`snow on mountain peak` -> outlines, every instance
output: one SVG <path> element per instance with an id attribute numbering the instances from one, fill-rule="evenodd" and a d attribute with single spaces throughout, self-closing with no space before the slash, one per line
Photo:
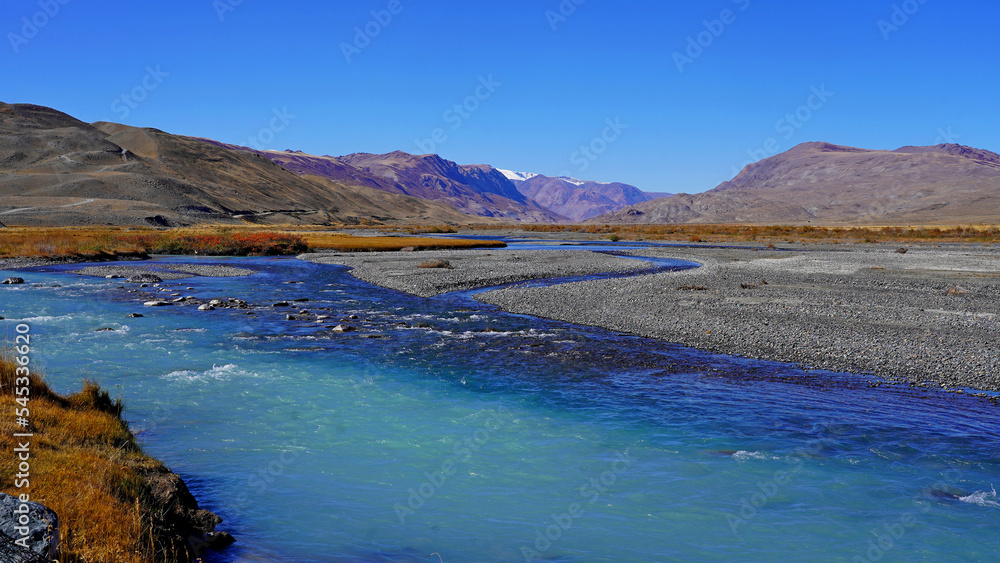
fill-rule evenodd
<path id="1" fill-rule="evenodd" d="M 538 175 L 538 174 L 527 172 L 519 172 L 501 169 L 496 169 L 501 173 L 510 180 L 515 181 L 525 181 L 530 179 Z"/>
<path id="2" fill-rule="evenodd" d="M 584 184 L 585 182 L 581 180 L 568 176 L 559 176 L 558 179 L 562 180 L 575 185 L 579 186 Z"/>

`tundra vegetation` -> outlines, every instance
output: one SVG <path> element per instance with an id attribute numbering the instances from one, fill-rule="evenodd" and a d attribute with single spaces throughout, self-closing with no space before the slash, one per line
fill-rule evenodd
<path id="1" fill-rule="evenodd" d="M 59 395 L 51 389 L 42 375 L 32 370 L 30 377 L 30 428 L 16 427 L 14 416 L 0 417 L 0 449 L 10 453 L 16 447 L 14 433 L 31 432 L 29 495 L 32 501 L 39 502 L 56 512 L 59 518 L 60 538 L 60 562 L 98 561 L 116 563 L 187 560 L 187 549 L 182 539 L 163 534 L 163 529 L 155 524 L 160 508 L 152 497 L 146 475 L 167 471 L 160 462 L 145 454 L 123 418 L 124 406 L 120 398 L 113 398 L 94 381 L 85 380 L 80 391 L 70 395 Z M 17 363 L 10 347 L 0 350 L 0 401 L 13 406 Z M 0 491 L 16 496 L 26 491 L 16 487 L 17 461 L 13 455 L 0 456 Z"/>

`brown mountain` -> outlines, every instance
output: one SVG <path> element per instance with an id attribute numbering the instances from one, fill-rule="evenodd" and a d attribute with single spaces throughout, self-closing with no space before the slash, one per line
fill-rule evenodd
<path id="1" fill-rule="evenodd" d="M 399 151 L 386 154 L 357 153 L 339 157 L 310 155 L 297 151 L 256 151 L 287 169 L 302 175 L 320 176 L 341 184 L 359 185 L 392 193 L 401 194 L 449 204 L 460 211 L 471 215 L 527 222 L 558 222 L 566 219 L 523 196 L 504 175 L 488 165 L 459 165 L 435 155 L 414 155 Z M 253 150 L 231 145 L 222 145 L 230 148 Z"/>
<path id="2" fill-rule="evenodd" d="M 866 225 L 1000 223 L 1000 155 L 988 151 L 952 144 L 924 147 L 904 147 L 894 151 L 870 150 L 814 142 L 799 145 L 786 152 L 747 166 L 734 178 L 705 193 L 692 195 L 684 194 L 639 204 L 589 220 L 602 223 L 695 223 L 826 224 Z"/>
<path id="3" fill-rule="evenodd" d="M 602 183 L 590 181 L 577 183 L 561 178 L 555 178 L 542 175 L 536 175 L 517 184 L 518 191 L 542 206 L 574 221 L 581 221 L 639 203 L 649 201 L 651 197 L 634 186 L 621 183 Z"/>
<path id="4" fill-rule="evenodd" d="M 297 223 L 317 224 L 370 221 L 470 222 L 476 220 L 446 205 L 373 189 L 361 185 L 302 177 L 255 153 L 214 146 L 196 138 L 172 135 L 159 130 L 99 122 L 90 125 L 54 109 L 33 105 L 0 103 L 0 220 L 7 224 L 52 226 L 102 224 L 138 225 L 179 225 L 226 222 Z"/>

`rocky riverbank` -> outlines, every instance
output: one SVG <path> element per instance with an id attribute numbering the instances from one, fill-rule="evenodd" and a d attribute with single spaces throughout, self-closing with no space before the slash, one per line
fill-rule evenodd
<path id="1" fill-rule="evenodd" d="M 211 549 L 222 549 L 236 541 L 229 533 L 215 530 L 223 519 L 201 508 L 180 477 L 145 452 L 121 415 L 125 405 L 93 382 L 85 382 L 82 390 L 72 395 L 56 395 L 37 372 L 31 373 L 26 386 L 21 379 L 16 385 L 30 390 L 30 435 L 14 439 L 15 432 L 26 432 L 25 426 L 15 427 L 13 418 L 0 420 L 0 446 L 7 451 L 30 452 L 27 457 L 6 456 L 0 463 L 0 492 L 18 496 L 0 495 L 0 517 L 20 511 L 30 513 L 26 523 L 27 535 L 13 526 L 11 518 L 2 518 L 0 541 L 15 560 L 32 560 L 28 550 L 51 560 L 57 551 L 61 561 L 197 561 Z M 6 350 L 0 357 L 0 398 L 13 404 L 17 364 Z M 15 483 L 13 476 L 18 472 L 30 475 L 30 487 L 27 476 Z M 21 546 L 10 546 L 13 537 L 26 538 Z"/>
<path id="2" fill-rule="evenodd" d="M 322 264 L 343 265 L 353 268 L 352 275 L 373 284 L 424 297 L 455 291 L 480 288 L 536 279 L 599 274 L 611 272 L 626 274 L 651 269 L 651 265 L 637 260 L 578 250 L 490 250 L 426 251 L 409 253 L 389 252 L 344 254 L 340 253 L 320 253 L 300 255 L 300 259 Z"/>
<path id="3" fill-rule="evenodd" d="M 752 358 L 790 362 L 828 370 L 874 374 L 888 380 L 995 391 L 1000 391 L 1000 353 L 995 344 L 1000 338 L 1000 251 L 995 247 L 955 245 L 951 247 L 913 246 L 903 253 L 894 248 L 864 246 L 787 251 L 687 248 L 643 250 L 642 255 L 697 260 L 703 267 L 680 272 L 534 288 L 509 288 L 480 295 L 479 299 L 511 311 L 634 333 L 708 350 Z"/>
<path id="4" fill-rule="evenodd" d="M 879 245 L 824 246 L 769 249 L 690 247 L 660 247 L 630 251 L 632 255 L 695 261 L 703 266 L 692 270 L 526 288 L 516 286 L 481 294 L 476 298 L 509 311 L 633 333 L 707 350 L 759 359 L 783 361 L 820 369 L 877 375 L 884 379 L 915 384 L 1000 391 L 1000 353 L 995 344 L 1000 338 L 1000 248 L 983 245 L 927 245 L 909 245 L 903 253 L 897 246 Z M 611 272 L 632 273 L 648 268 L 650 264 L 581 250 L 552 251 L 511 249 L 500 251 L 424 252 L 407 256 L 396 253 L 302 256 L 314 262 L 349 265 L 356 277 L 375 284 L 423 296 L 532 279 Z M 445 260 L 451 268 L 418 268 L 436 260 Z"/>

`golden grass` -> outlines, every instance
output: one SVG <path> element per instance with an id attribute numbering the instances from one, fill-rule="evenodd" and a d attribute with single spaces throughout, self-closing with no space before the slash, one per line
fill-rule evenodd
<path id="1" fill-rule="evenodd" d="M 701 242 L 765 241 L 847 243 L 904 242 L 972 242 L 993 243 L 1000 242 L 1000 226 L 891 226 L 869 227 L 813 226 L 705 225 L 555 225 L 479 226 L 480 229 L 512 228 L 532 232 L 579 233 L 605 235 L 611 239 Z"/>
<path id="2" fill-rule="evenodd" d="M 24 257 L 35 258 L 83 258 L 104 259 L 118 255 L 136 255 L 142 253 L 142 249 L 134 245 L 121 244 L 117 245 L 108 245 L 108 238 L 125 231 L 119 228 L 50 228 L 9 227 L 0 229 L 0 258 Z"/>
<path id="3" fill-rule="evenodd" d="M 18 472 L 12 452 L 15 446 L 13 433 L 27 431 L 15 425 L 13 392 L 16 366 L 10 349 L 0 352 L 0 412 L 5 413 L 0 420 L 0 491 L 14 495 L 28 492 L 31 500 L 41 503 L 55 511 L 60 521 L 60 562 L 145 562 L 159 559 L 147 521 L 151 507 L 145 505 L 144 480 L 139 470 L 161 468 L 160 462 L 144 454 L 121 417 L 122 403 L 114 400 L 94 382 L 85 382 L 82 391 L 66 397 L 55 394 L 38 374 L 32 374 L 29 408 L 31 425 L 27 430 L 35 435 L 30 439 L 30 487 L 16 489 L 15 476 Z"/>
<path id="4" fill-rule="evenodd" d="M 507 246 L 504 242 L 463 239 L 394 236 L 355 236 L 336 233 L 310 232 L 297 233 L 303 238 L 311 249 L 329 249 L 344 252 L 383 251 L 397 251 L 407 248 L 422 250 L 439 249 L 495 248 Z"/>
<path id="5" fill-rule="evenodd" d="M 279 227 L 262 229 L 258 226 L 204 226 L 187 228 L 167 229 L 110 227 L 77 227 L 55 228 L 11 227 L 0 229 L 0 258 L 62 258 L 104 260 L 120 257 L 134 257 L 164 249 L 174 253 L 192 253 L 196 250 L 210 250 L 240 247 L 238 243 L 226 246 L 220 242 L 252 236 L 262 238 L 284 236 L 301 238 L 309 249 L 331 249 L 345 252 L 358 251 L 397 251 L 405 248 L 426 249 L 453 249 L 503 247 L 503 242 L 443 238 L 384 236 L 368 237 L 347 235 L 319 227 Z M 428 228 L 418 232 L 448 232 L 446 228 Z M 304 250 L 300 247 L 288 246 L 296 253 Z"/>

